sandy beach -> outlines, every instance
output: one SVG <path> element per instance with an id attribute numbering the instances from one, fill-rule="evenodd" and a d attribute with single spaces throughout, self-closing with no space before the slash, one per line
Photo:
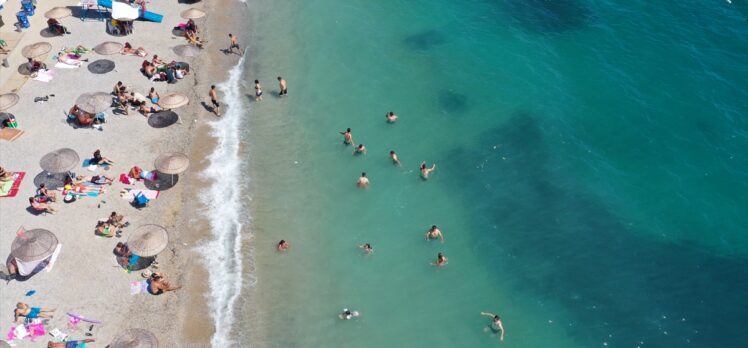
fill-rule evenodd
<path id="1" fill-rule="evenodd" d="M 0 36 L 15 45 L 8 57 L 10 67 L 0 70 L 0 91 L 18 93 L 21 101 L 7 111 L 15 115 L 23 134 L 12 142 L 0 140 L 0 165 L 8 171 L 26 173 L 16 197 L 0 197 L 0 254 L 7 257 L 18 229 L 47 229 L 56 235 L 62 247 L 51 271 L 42 271 L 25 281 L 12 281 L 1 285 L 0 328 L 4 339 L 11 328 L 16 302 L 23 302 L 35 307 L 56 308 L 55 315 L 45 327 L 47 331 L 57 328 L 74 339 L 92 338 L 96 340 L 90 347 L 105 347 L 120 331 L 131 328 L 144 328 L 154 333 L 162 346 L 208 346 L 213 327 L 206 306 L 207 275 L 195 246 L 205 239 L 207 226 L 198 213 L 202 207 L 196 198 L 208 183 L 198 175 L 213 144 L 207 123 L 216 119 L 202 104 L 211 102 L 206 95 L 210 85 L 225 80 L 227 71 L 239 60 L 237 55 L 223 55 L 229 12 L 238 4 L 227 1 L 190 4 L 171 2 L 148 2 L 147 10 L 164 15 L 163 23 L 135 21 L 133 35 L 117 37 L 106 34 L 104 22 L 91 19 L 83 21 L 76 17 L 80 12 L 74 8 L 74 16 L 59 20 L 72 34 L 55 37 L 43 37 L 46 26 L 44 12 L 55 6 L 77 6 L 77 1 L 40 2 L 29 27 L 20 35 L 14 31 L 12 14 L 20 7 L 19 0 L 10 0 L 2 13 L 6 24 L 0 30 Z M 84 160 L 97 149 L 116 163 L 107 170 L 98 167 L 94 172 L 80 165 L 71 170 L 80 175 L 104 175 L 116 179 L 99 197 L 85 197 L 72 203 L 53 202 L 57 214 L 35 215 L 26 210 L 35 191 L 34 177 L 45 175 L 39 165 L 41 156 L 60 148 L 72 148 Z M 162 96 L 177 92 L 190 97 L 190 105 L 175 110 L 182 122 L 163 128 L 152 128 L 137 110 L 130 110 L 129 116 L 116 115 L 110 109 L 102 130 L 71 127 L 66 121 L 66 113 L 81 93 L 110 92 L 117 80 L 145 96 L 152 86 Z M 126 242 L 131 232 L 143 224 L 156 224 L 167 228 L 169 239 L 168 247 L 158 255 L 158 271 L 165 273 L 172 284 L 183 286 L 179 290 L 156 296 L 146 293 L 131 295 L 131 282 L 144 279 L 139 272 L 128 273 L 118 265 L 112 250 L 118 242 Z M 90 49 L 103 41 L 130 42 L 134 47 L 143 46 L 149 53 L 147 60 L 157 53 L 164 61 L 185 61 L 193 67 L 190 74 L 175 84 L 151 82 L 138 71 L 144 58 L 118 54 L 103 56 L 91 51 L 82 56 L 88 60 L 107 59 L 115 62 L 115 70 L 105 74 L 93 74 L 87 70 L 87 63 L 76 69 L 53 68 L 51 57 L 64 47 L 82 46 Z M 119 195 L 123 188 L 145 188 L 142 181 L 130 186 L 116 180 L 134 166 L 153 171 L 155 158 L 166 152 L 186 153 L 191 160 L 190 166 L 173 187 L 161 191 L 148 207 L 138 210 Z M 208 41 L 200 55 L 193 58 L 178 57 L 171 49 L 187 41 L 172 34 L 172 27 L 187 21 L 179 17 L 181 12 L 192 7 L 204 10 L 208 16 L 197 20 L 202 40 Z M 19 76 L 15 70 L 26 61 L 21 55 L 21 47 L 44 40 L 52 45 L 52 51 L 42 59 L 54 72 L 54 78 L 47 83 Z M 123 215 L 130 225 L 124 229 L 121 238 L 103 238 L 94 234 L 97 220 L 106 218 L 113 211 Z M 67 312 L 102 321 L 89 331 L 89 325 L 78 325 L 77 329 L 69 329 Z M 48 334 L 33 341 L 26 339 L 13 342 L 20 347 L 43 347 L 53 337 Z M 48 96 L 47 102 L 34 102 L 34 98 Z"/>

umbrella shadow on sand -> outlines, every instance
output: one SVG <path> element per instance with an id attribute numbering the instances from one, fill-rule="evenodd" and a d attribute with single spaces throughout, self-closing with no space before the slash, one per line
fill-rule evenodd
<path id="1" fill-rule="evenodd" d="M 163 191 L 173 188 L 178 183 L 179 179 L 179 174 L 167 174 L 159 172 L 158 171 L 157 180 L 153 181 L 146 181 L 145 185 L 146 189 Z"/>
<path id="2" fill-rule="evenodd" d="M 34 177 L 33 181 L 35 186 L 38 187 L 42 184 L 44 184 L 48 190 L 56 190 L 63 187 L 65 183 L 65 181 L 69 174 L 67 173 L 63 173 L 51 174 L 47 172 L 43 171 Z"/>

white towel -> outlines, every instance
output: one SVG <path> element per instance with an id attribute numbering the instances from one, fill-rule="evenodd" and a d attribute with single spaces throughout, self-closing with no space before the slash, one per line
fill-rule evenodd
<path id="1" fill-rule="evenodd" d="M 55 64 L 55 68 L 70 69 L 75 69 L 81 67 L 77 65 L 70 65 L 59 61 Z"/>
<path id="2" fill-rule="evenodd" d="M 37 76 L 33 78 L 34 80 L 44 82 L 50 82 L 54 77 L 54 72 L 51 70 L 40 70 L 37 74 Z"/>

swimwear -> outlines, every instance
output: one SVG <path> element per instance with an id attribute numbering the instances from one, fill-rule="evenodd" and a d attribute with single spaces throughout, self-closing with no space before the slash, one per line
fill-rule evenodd
<path id="1" fill-rule="evenodd" d="M 216 107 L 219 107 L 220 106 L 218 102 L 219 101 L 214 100 L 216 99 L 211 99 L 212 104 Z"/>
<path id="2" fill-rule="evenodd" d="M 151 98 L 151 102 L 154 104 L 156 104 L 158 102 L 159 98 L 155 97 L 153 98 Z"/>
<path id="3" fill-rule="evenodd" d="M 157 293 L 153 292 L 152 285 L 152 284 L 151 280 L 148 280 L 147 283 L 147 290 L 150 294 L 155 295 L 159 295 L 163 293 L 163 290 L 159 289 Z"/>
<path id="4" fill-rule="evenodd" d="M 230 48 L 228 49 L 230 50 L 234 48 L 239 49 L 240 49 L 239 44 L 231 44 Z"/>
<path id="5" fill-rule="evenodd" d="M 288 90 L 287 88 L 282 90 L 281 90 L 279 94 L 280 95 L 286 95 L 288 94 Z"/>
<path id="6" fill-rule="evenodd" d="M 32 307 L 29 312 L 26 316 L 27 318 L 32 319 L 38 318 L 41 311 L 41 308 L 36 307 Z"/>
<path id="7" fill-rule="evenodd" d="M 263 92 L 261 90 L 257 90 L 256 92 L 256 96 L 258 97 L 262 96 Z"/>

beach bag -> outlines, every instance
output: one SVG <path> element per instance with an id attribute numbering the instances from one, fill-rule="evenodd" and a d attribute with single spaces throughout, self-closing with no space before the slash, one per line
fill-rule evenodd
<path id="1" fill-rule="evenodd" d="M 139 179 L 142 172 L 142 170 L 140 167 L 136 166 L 135 166 L 131 168 L 132 169 L 128 172 L 128 176 L 132 178 Z"/>
<path id="2" fill-rule="evenodd" d="M 141 207 L 145 207 L 148 203 L 150 200 L 141 192 L 136 195 L 133 202 L 136 206 Z"/>

